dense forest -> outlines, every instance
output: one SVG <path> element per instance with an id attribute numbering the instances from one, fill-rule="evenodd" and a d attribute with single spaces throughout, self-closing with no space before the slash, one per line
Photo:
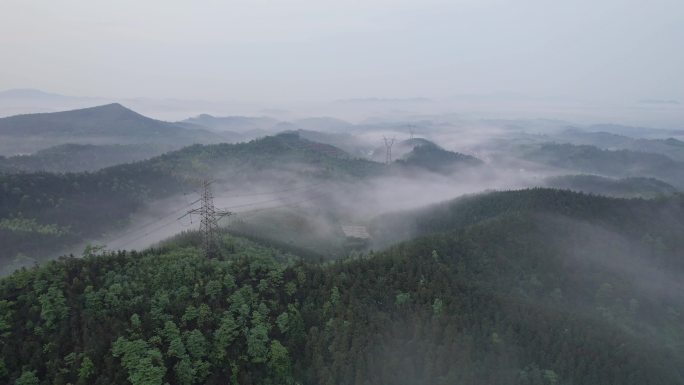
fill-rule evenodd
<path id="1" fill-rule="evenodd" d="M 431 208 L 399 214 L 421 236 L 381 251 L 354 255 L 336 262 L 316 263 L 303 260 L 295 254 L 223 234 L 217 259 L 200 256 L 198 233 L 185 233 L 154 249 L 141 252 L 124 251 L 57 260 L 32 269 L 24 269 L 0 281 L 0 381 L 27 384 L 313 384 L 678 384 L 684 382 L 684 302 L 679 279 L 684 269 L 681 256 L 682 198 L 674 197 L 656 201 L 613 199 L 547 189 L 536 189 L 471 196 Z M 668 227 L 660 223 L 664 210 L 669 210 Z M 650 275 L 640 262 L 657 267 Z"/>

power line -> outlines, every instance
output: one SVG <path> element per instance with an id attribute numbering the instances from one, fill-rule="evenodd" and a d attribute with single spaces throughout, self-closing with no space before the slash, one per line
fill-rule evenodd
<path id="1" fill-rule="evenodd" d="M 248 217 L 253 215 L 259 212 L 288 207 L 292 206 L 296 206 L 306 202 L 311 201 L 323 195 L 323 193 L 318 194 L 318 195 L 297 201 L 274 206 L 267 207 L 254 209 L 240 212 L 233 213 L 238 216 L 244 217 Z"/>
<path id="2" fill-rule="evenodd" d="M 202 184 L 203 191 L 200 198 L 186 204 L 182 207 L 173 211 L 168 214 L 148 222 L 122 234 L 109 241 L 114 244 L 126 240 L 127 237 L 174 215 L 202 201 L 202 207 L 188 210 L 181 216 L 146 231 L 134 238 L 123 243 L 124 248 L 166 227 L 187 216 L 198 213 L 201 217 L 200 231 L 203 235 L 203 246 L 204 254 L 208 256 L 214 255 L 216 251 L 216 237 L 218 226 L 218 220 L 228 215 L 248 213 L 250 216 L 262 211 L 297 205 L 316 198 L 321 194 L 302 200 L 269 207 L 259 208 L 238 213 L 232 212 L 226 209 L 241 208 L 283 201 L 282 197 L 266 200 L 230 206 L 225 209 L 215 209 L 213 202 L 213 195 L 210 188 L 212 182 L 204 180 Z M 312 191 L 324 183 L 259 193 L 234 195 L 229 198 L 244 196 L 277 194 L 286 192 L 299 191 L 303 192 Z"/>
<path id="3" fill-rule="evenodd" d="M 320 183 L 292 188 L 265 192 L 247 193 L 235 195 L 226 196 L 222 196 L 219 198 L 223 199 L 241 197 L 261 195 L 270 195 L 287 192 L 295 191 L 312 189 L 319 186 L 323 185 L 322 181 L 321 183 Z"/>
<path id="4" fill-rule="evenodd" d="M 154 233 L 159 230 L 175 223 L 176 219 L 169 221 L 142 234 L 141 235 L 130 240 L 123 245 L 124 247 L 118 249 L 123 249 L 127 248 L 132 245 L 137 241 L 146 237 Z"/>
<path id="5" fill-rule="evenodd" d="M 240 208 L 252 206 L 269 203 L 278 202 L 282 201 L 282 198 L 274 198 L 276 199 L 265 200 L 267 201 L 253 202 L 244 204 L 229 206 L 230 209 Z"/>
<path id="6" fill-rule="evenodd" d="M 198 199 L 168 214 L 158 218 L 139 226 L 137 226 L 133 229 L 118 235 L 119 236 L 109 241 L 115 243 L 121 240 L 125 239 L 129 236 L 142 230 L 149 226 L 156 224 L 160 221 L 177 214 L 179 212 L 195 204 L 201 200 Z"/>

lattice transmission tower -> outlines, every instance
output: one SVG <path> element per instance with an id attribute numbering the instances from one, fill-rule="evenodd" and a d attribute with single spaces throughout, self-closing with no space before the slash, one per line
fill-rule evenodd
<path id="1" fill-rule="evenodd" d="M 392 147 L 395 141 L 394 137 L 391 138 L 383 137 L 386 149 L 386 154 L 385 163 L 389 165 L 392 161 Z"/>
<path id="2" fill-rule="evenodd" d="M 216 209 L 213 200 L 213 195 L 211 187 L 212 181 L 202 180 L 202 191 L 200 200 L 201 207 L 189 210 L 184 215 L 179 218 L 180 219 L 188 215 L 199 214 L 200 218 L 200 232 L 203 238 L 202 248 L 205 257 L 212 257 L 217 255 L 218 251 L 217 241 L 218 229 L 218 220 L 224 217 L 232 214 L 232 211 Z"/>

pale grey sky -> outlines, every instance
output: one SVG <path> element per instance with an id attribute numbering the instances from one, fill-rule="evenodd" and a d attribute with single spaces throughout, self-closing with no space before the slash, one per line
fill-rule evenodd
<path id="1" fill-rule="evenodd" d="M 674 99 L 684 103 L 684 0 L 369 0 L 361 1 L 293 0 L 223 0 L 180 1 L 176 0 L 2 0 L 0 7 L 0 41 L 1 55 L 0 88 L 35 88 L 72 95 L 93 95 L 123 97 L 158 97 L 264 101 L 333 99 L 360 97 L 426 97 L 441 98 L 459 94 L 515 93 L 537 97 L 562 97 L 630 102 L 643 99 Z"/>

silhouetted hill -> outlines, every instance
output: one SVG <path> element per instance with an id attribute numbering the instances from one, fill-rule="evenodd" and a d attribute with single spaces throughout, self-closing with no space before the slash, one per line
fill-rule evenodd
<path id="1" fill-rule="evenodd" d="M 253 117 L 237 116 L 217 117 L 207 114 L 203 114 L 196 117 L 190 118 L 183 121 L 180 123 L 189 123 L 205 127 L 213 130 L 231 133 L 233 135 L 254 136 L 274 133 L 274 128 L 280 121 L 269 117 Z"/>
<path id="2" fill-rule="evenodd" d="M 220 135 L 201 129 L 191 130 L 169 123 L 146 117 L 115 103 L 101 106 L 76 110 L 51 113 L 29 114 L 0 118 L 0 151 L 13 153 L 32 152 L 36 150 L 66 143 L 87 144 L 131 144 L 152 143 L 181 146 L 196 143 L 208 143 L 224 141 Z"/>
<path id="3" fill-rule="evenodd" d="M 50 100 L 68 98 L 68 97 L 63 95 L 52 93 L 45 92 L 37 89 L 22 88 L 24 89 L 12 89 L 0 91 L 0 99 L 35 99 Z"/>
<path id="4" fill-rule="evenodd" d="M 620 135 L 624 135 L 636 137 L 656 138 L 664 136 L 679 136 L 684 135 L 684 130 L 675 130 L 641 127 L 629 126 L 617 124 L 595 124 L 584 128 L 586 129 L 584 130 L 596 132 L 605 132 Z"/>
<path id="5" fill-rule="evenodd" d="M 334 132 L 347 131 L 353 127 L 352 124 L 343 120 L 329 117 L 313 117 L 311 118 L 299 119 L 292 122 L 293 125 L 303 130 L 324 131 L 330 131 Z"/>

